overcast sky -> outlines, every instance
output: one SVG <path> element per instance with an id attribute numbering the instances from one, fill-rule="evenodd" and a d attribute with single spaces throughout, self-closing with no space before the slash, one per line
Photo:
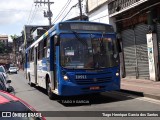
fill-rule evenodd
<path id="1" fill-rule="evenodd" d="M 43 11 L 48 9 L 46 4 L 44 7 L 43 3 L 41 6 L 35 6 L 34 1 L 35 0 L 0 0 L 0 34 L 7 35 L 12 35 L 16 34 L 17 35 L 21 35 L 21 31 L 23 30 L 24 25 L 48 25 L 49 23 L 47 18 L 44 18 Z M 69 0 L 49 0 L 55 3 L 51 5 L 51 9 L 53 13 L 52 21 L 54 21 L 54 20 L 60 11 Z M 71 6 L 72 6 L 78 2 L 78 0 L 71 0 L 71 1 L 68 8 L 67 8 L 62 16 L 59 20 L 61 20 L 64 16 L 69 10 Z M 76 8 L 71 11 L 71 13 L 66 18 L 70 16 L 72 14 L 80 14 L 77 12 L 77 8 Z M 42 0 L 43 1 L 45 0 Z"/>

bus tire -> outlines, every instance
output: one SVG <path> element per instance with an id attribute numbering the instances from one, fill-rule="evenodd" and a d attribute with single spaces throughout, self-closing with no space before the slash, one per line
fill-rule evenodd
<path id="1" fill-rule="evenodd" d="M 53 100 L 55 96 L 55 95 L 51 90 L 51 88 L 49 84 L 50 84 L 50 80 L 48 76 L 46 83 L 46 86 L 47 92 L 49 99 Z"/>
<path id="2" fill-rule="evenodd" d="M 31 82 L 30 73 L 28 73 L 28 77 L 29 83 L 28 84 L 32 87 L 35 85 Z"/>

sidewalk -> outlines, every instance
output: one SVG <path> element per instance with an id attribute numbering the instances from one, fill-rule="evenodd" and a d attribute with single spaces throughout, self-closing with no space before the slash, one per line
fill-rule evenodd
<path id="1" fill-rule="evenodd" d="M 124 92 L 134 94 L 140 96 L 142 96 L 151 98 L 160 100 L 160 81 L 156 82 L 149 80 L 137 79 L 133 79 L 123 78 L 121 81 L 121 91 Z"/>

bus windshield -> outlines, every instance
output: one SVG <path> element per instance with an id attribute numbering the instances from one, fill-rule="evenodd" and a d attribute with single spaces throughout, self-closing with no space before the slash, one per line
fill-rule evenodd
<path id="1" fill-rule="evenodd" d="M 118 57 L 117 45 L 113 35 L 101 34 L 94 33 L 94 34 L 79 33 L 73 32 L 73 34 L 69 33 L 61 34 L 60 37 L 60 52 L 61 62 L 61 66 L 66 68 L 81 69 L 87 69 L 106 68 L 116 66 L 119 64 Z"/>

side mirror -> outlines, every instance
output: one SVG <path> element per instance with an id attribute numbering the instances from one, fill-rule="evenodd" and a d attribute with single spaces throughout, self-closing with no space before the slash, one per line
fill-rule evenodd
<path id="1" fill-rule="evenodd" d="M 60 36 L 56 35 L 54 37 L 54 42 L 55 46 L 57 46 L 61 43 L 58 42 L 60 42 L 59 37 Z"/>
<path id="2" fill-rule="evenodd" d="M 117 38 L 117 45 L 119 53 L 122 52 L 121 43 L 120 44 L 121 40 L 122 39 Z"/>
<path id="3" fill-rule="evenodd" d="M 11 80 L 7 80 L 7 83 L 11 83 Z"/>
<path id="4" fill-rule="evenodd" d="M 7 92 L 11 93 L 9 92 L 14 92 L 14 88 L 11 86 L 10 85 L 7 89 Z"/>

